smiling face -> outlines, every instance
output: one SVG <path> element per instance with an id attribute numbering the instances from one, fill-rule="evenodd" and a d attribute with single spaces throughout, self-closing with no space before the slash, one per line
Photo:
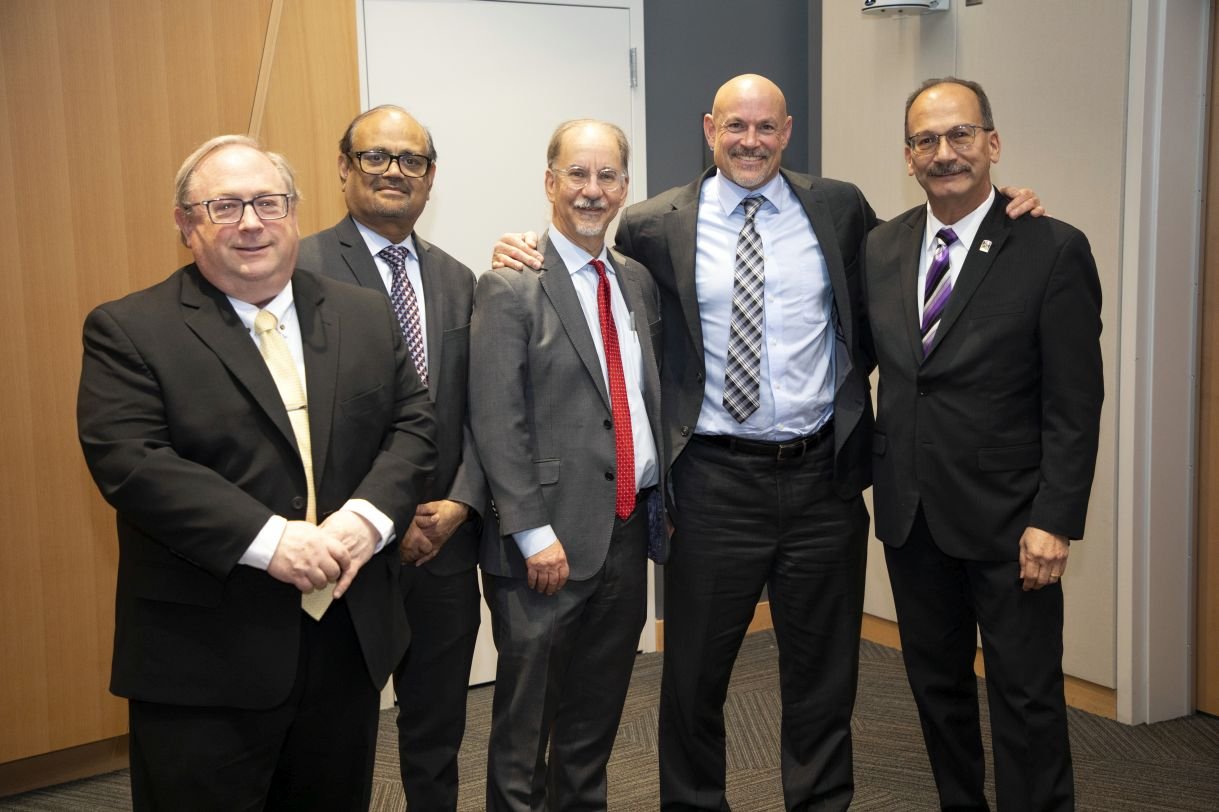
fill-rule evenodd
<path id="1" fill-rule="evenodd" d="M 744 74 L 731 80 L 720 88 L 715 97 L 712 113 L 704 117 L 704 133 L 719 172 L 744 189 L 757 189 L 772 179 L 779 171 L 782 153 L 791 138 L 792 120 L 787 113 L 785 99 L 779 87 L 764 77 Z"/>
<path id="2" fill-rule="evenodd" d="M 204 205 L 175 210 L 175 221 L 203 276 L 226 295 L 254 304 L 260 304 L 274 298 L 290 281 L 296 262 L 299 239 L 295 205 L 292 200 L 287 217 L 276 220 L 260 221 L 252 206 L 244 206 L 240 222 L 229 224 L 212 224 Z M 288 183 L 266 155 L 248 146 L 232 145 L 219 148 L 199 162 L 191 177 L 188 200 L 194 202 L 222 198 L 250 199 L 258 195 L 290 193 Z"/>
<path id="3" fill-rule="evenodd" d="M 589 122 L 565 132 L 552 166 L 547 169 L 545 177 L 546 195 L 552 206 L 551 224 L 571 241 L 595 256 L 601 251 L 608 226 L 627 198 L 628 186 L 619 143 L 613 132 L 600 124 Z M 604 170 L 612 170 L 620 175 L 618 187 L 610 191 L 601 186 L 597 175 Z M 588 182 L 581 188 L 574 188 L 568 172 L 574 169 L 582 170 Z"/>
<path id="4" fill-rule="evenodd" d="M 905 150 L 908 171 L 924 189 L 933 212 L 942 222 L 952 224 L 982 204 L 989 194 L 991 186 L 990 166 L 999 161 L 1000 141 L 997 132 L 977 130 L 971 146 L 954 148 L 946 138 L 940 138 L 935 150 L 927 155 L 915 154 L 908 145 Z M 929 88 L 916 97 L 909 109 L 906 125 L 907 136 L 922 133 L 943 134 L 959 124 L 982 124 L 982 114 L 978 97 L 970 88 L 954 83 L 942 83 Z"/>
<path id="5" fill-rule="evenodd" d="M 385 174 L 373 175 L 362 172 L 354 155 L 339 155 L 338 169 L 348 210 L 355 219 L 395 243 L 400 242 L 410 234 L 429 197 L 436 170 L 434 162 L 421 178 L 411 178 L 403 175 L 397 161 L 391 162 Z M 352 152 L 378 150 L 395 155 L 407 152 L 423 156 L 428 155 L 428 141 L 424 128 L 410 116 L 398 110 L 377 110 L 360 121 L 351 133 Z"/>

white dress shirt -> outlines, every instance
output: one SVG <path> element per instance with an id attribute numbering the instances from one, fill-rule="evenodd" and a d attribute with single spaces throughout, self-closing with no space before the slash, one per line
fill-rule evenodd
<path id="1" fill-rule="evenodd" d="M 603 245 L 597 258 L 604 262 L 607 277 L 610 281 L 611 310 L 616 328 L 631 420 L 636 491 L 658 484 L 658 456 L 643 396 L 643 363 L 641 346 L 636 332 L 639 325 L 647 329 L 646 314 L 636 315 L 630 311 L 621 292 L 617 271 L 610 260 L 607 249 Z M 595 257 L 570 241 L 555 228 L 548 230 L 549 238 L 569 272 L 595 346 L 607 393 L 609 384 L 597 299 L 598 275 L 589 262 Z M 515 532 L 513 536 L 523 556 L 527 558 L 551 545 L 557 538 L 551 525 Z"/>
<path id="2" fill-rule="evenodd" d="M 919 266 L 916 315 L 921 323 L 925 297 L 925 288 L 927 275 L 938 246 L 936 235 L 941 228 L 951 227 L 958 239 L 949 248 L 949 268 L 947 272 L 951 285 L 955 288 L 958 275 L 983 220 L 994 202 L 996 193 L 993 185 L 985 202 L 953 224 L 944 224 L 936 218 L 928 203 L 925 233 Z"/>
<path id="3" fill-rule="evenodd" d="M 300 329 L 293 298 L 293 286 L 289 284 L 263 308 L 231 297 L 227 297 L 257 347 L 260 343 L 254 329 L 255 318 L 260 310 L 266 310 L 276 316 L 279 330 L 295 363 L 302 386 L 307 388 Z M 272 515 L 240 558 L 238 563 L 264 570 L 268 568 L 288 521 L 284 516 Z M 374 551 L 379 551 L 396 536 L 393 521 L 365 499 L 349 499 L 341 508 L 356 513 L 371 523 L 380 537 Z"/>
<path id="4" fill-rule="evenodd" d="M 824 255 L 805 210 L 783 176 L 778 175 L 758 190 L 745 190 L 718 172 L 703 182 L 698 209 L 695 273 L 706 369 L 703 404 L 696 426 L 696 433 L 730 435 L 768 441 L 781 441 L 812 434 L 832 417 L 835 388 L 835 328 L 832 320 L 833 298 Z M 723 407 L 724 374 L 729 341 L 737 243 L 745 221 L 742 199 L 759 193 L 767 199 L 755 215 L 755 226 L 762 243 L 765 269 L 763 337 L 760 362 L 759 408 L 740 424 Z"/>
<path id="5" fill-rule="evenodd" d="M 423 341 L 424 358 L 428 358 L 427 318 L 423 286 L 418 256 L 412 234 L 400 243 L 394 243 L 352 218 L 372 255 L 384 285 L 387 295 L 392 291 L 393 269 L 379 254 L 381 250 L 392 245 L 396 245 L 406 248 L 408 253 L 405 264 L 407 278 L 414 292 L 417 300 L 421 334 Z"/>

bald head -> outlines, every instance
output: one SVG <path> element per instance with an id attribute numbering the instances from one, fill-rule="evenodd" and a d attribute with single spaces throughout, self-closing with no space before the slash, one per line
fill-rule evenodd
<path id="1" fill-rule="evenodd" d="M 715 96 L 711 114 L 704 116 L 704 134 L 713 153 L 718 171 L 731 181 L 746 189 L 756 189 L 766 184 L 778 173 L 782 154 L 790 140 L 792 120 L 787 112 L 786 101 L 781 89 L 771 80 L 757 74 L 745 74 L 733 78 L 720 87 Z"/>

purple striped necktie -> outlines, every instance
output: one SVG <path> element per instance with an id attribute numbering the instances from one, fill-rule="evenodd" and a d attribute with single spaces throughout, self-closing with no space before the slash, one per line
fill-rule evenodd
<path id="1" fill-rule="evenodd" d="M 957 241 L 957 236 L 951 228 L 946 227 L 939 230 L 936 235 L 937 247 L 926 277 L 924 303 L 920 328 L 923 352 L 926 355 L 936 336 L 942 314 L 952 291 L 952 282 L 948 272 L 950 267 L 949 246 Z"/>

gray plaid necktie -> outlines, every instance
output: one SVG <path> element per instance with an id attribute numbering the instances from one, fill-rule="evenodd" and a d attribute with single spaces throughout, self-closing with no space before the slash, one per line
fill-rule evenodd
<path id="1" fill-rule="evenodd" d="M 731 319 L 724 383 L 723 406 L 738 423 L 744 422 L 758 408 L 760 400 L 760 360 L 763 325 L 764 264 L 761 240 L 755 226 L 755 217 L 765 198 L 761 196 L 750 196 L 741 201 L 745 212 L 745 223 L 739 235 L 736 254 Z"/>

